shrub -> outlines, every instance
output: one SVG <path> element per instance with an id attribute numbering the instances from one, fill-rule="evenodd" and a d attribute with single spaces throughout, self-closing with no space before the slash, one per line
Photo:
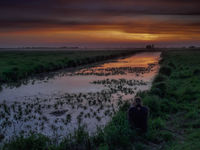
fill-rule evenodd
<path id="1" fill-rule="evenodd" d="M 99 128 L 97 128 L 97 132 L 96 133 L 92 138 L 93 143 L 95 143 L 95 145 L 99 146 L 99 144 L 101 148 L 103 142 L 104 143 L 105 143 L 104 134 L 104 133 L 103 129 Z"/>
<path id="2" fill-rule="evenodd" d="M 167 131 L 162 131 L 160 134 L 164 141 L 171 141 L 173 138 L 173 136 L 171 132 Z"/>
<path id="3" fill-rule="evenodd" d="M 143 98 L 150 92 L 148 91 L 138 91 L 136 94 L 136 96 L 138 96 L 142 98 Z"/>
<path id="4" fill-rule="evenodd" d="M 166 99 L 162 99 L 161 105 L 161 109 L 163 113 L 176 113 L 178 109 L 178 106 L 175 100 L 171 99 L 173 98 L 168 99 L 164 98 Z"/>
<path id="5" fill-rule="evenodd" d="M 152 93 L 158 96 L 163 97 L 167 94 L 166 93 L 167 86 L 165 82 L 158 82 L 160 83 L 155 83 L 152 88 L 151 93 Z"/>
<path id="6" fill-rule="evenodd" d="M 77 150 L 79 146 L 79 148 L 82 147 L 84 149 L 89 149 L 87 148 L 91 146 L 91 142 L 89 137 L 89 133 L 85 130 L 85 126 L 79 126 L 77 130 L 75 130 L 72 140 L 73 141 L 74 139 L 74 148 L 75 146 Z"/>
<path id="7" fill-rule="evenodd" d="M 175 67 L 174 63 L 171 62 L 167 64 L 169 65 L 169 66 L 175 69 L 176 69 L 176 65 Z"/>
<path id="8" fill-rule="evenodd" d="M 150 115 L 154 117 L 157 116 L 161 115 L 160 114 L 160 109 L 161 101 L 159 97 L 154 95 L 149 95 L 151 96 L 147 96 L 142 100 L 144 101 L 144 105 L 147 105 L 149 107 L 150 111 Z"/>
<path id="9" fill-rule="evenodd" d="M 161 66 L 159 73 L 167 76 L 170 76 L 172 71 L 171 72 L 171 68 L 167 66 L 163 66 L 162 68 Z"/>
<path id="10" fill-rule="evenodd" d="M 46 137 L 40 134 L 36 135 L 31 135 L 31 136 L 27 138 L 23 137 L 17 137 L 16 140 L 12 141 L 11 143 L 7 144 L 4 145 L 3 150 L 43 150 L 47 149 L 50 142 L 50 140 Z"/>
<path id="11" fill-rule="evenodd" d="M 109 149 L 108 145 L 102 145 L 97 149 L 100 150 L 109 150 Z"/>
<path id="12" fill-rule="evenodd" d="M 162 75 L 157 75 L 154 80 L 154 83 L 158 82 L 162 82 L 166 80 L 167 79 L 166 76 Z"/>
<path id="13" fill-rule="evenodd" d="M 77 130 L 75 130 L 74 134 L 74 138 L 77 143 L 85 142 L 86 138 L 90 137 L 89 136 L 88 132 L 86 132 L 85 127 L 86 126 L 79 126 Z"/>
<path id="14" fill-rule="evenodd" d="M 164 92 L 166 91 L 167 87 L 166 83 L 165 82 L 162 82 L 154 84 L 154 87 L 159 89 Z"/>
<path id="15" fill-rule="evenodd" d="M 130 102 L 126 101 L 120 108 L 121 111 L 125 111 L 124 112 L 128 110 L 131 105 Z"/>
<path id="16" fill-rule="evenodd" d="M 57 150 L 65 150 L 70 149 L 71 145 L 71 140 L 67 138 L 65 138 L 65 140 L 64 138 L 60 144 L 59 144 L 57 148 L 55 148 Z M 55 149 L 53 148 L 52 148 L 52 150 Z"/>
<path id="17" fill-rule="evenodd" d="M 132 143 L 131 140 L 132 138 L 132 141 L 135 137 L 135 134 L 133 130 L 129 127 L 129 123 L 128 121 L 126 112 L 123 112 L 121 111 L 117 113 L 116 116 L 113 117 L 111 122 L 106 126 L 104 130 L 105 134 L 105 140 L 109 147 L 109 149 L 115 149 L 117 148 L 128 149 L 130 148 Z"/>
<path id="18" fill-rule="evenodd" d="M 139 142 L 140 143 L 136 143 L 135 145 L 135 149 L 138 150 L 145 150 L 146 149 L 145 145 Z"/>
<path id="19" fill-rule="evenodd" d="M 191 111 L 185 115 L 185 118 L 188 119 L 198 119 L 199 118 L 199 114 L 198 111 L 195 111 L 193 110 Z"/>
<path id="20" fill-rule="evenodd" d="M 2 73 L 3 77 L 8 80 L 11 81 L 15 81 L 19 78 L 18 77 L 17 71 L 15 71 L 11 69 L 12 70 L 9 70 L 5 72 Z"/>
<path id="21" fill-rule="evenodd" d="M 181 97 L 182 100 L 187 101 L 193 101 L 197 99 L 198 97 L 198 90 L 194 89 L 196 88 L 187 87 L 184 91 Z"/>
<path id="22" fill-rule="evenodd" d="M 164 96 L 163 95 L 162 89 L 161 91 L 159 88 L 152 87 L 151 91 L 149 92 L 153 95 L 156 95 L 160 97 Z"/>
<path id="23" fill-rule="evenodd" d="M 157 118 L 156 118 L 152 120 L 151 119 L 150 126 L 151 128 L 155 130 L 159 130 L 164 128 L 165 127 L 165 123 L 164 120 L 159 117 Z"/>
<path id="24" fill-rule="evenodd" d="M 193 75 L 200 75 L 200 69 L 196 69 L 193 71 Z"/>
<path id="25" fill-rule="evenodd" d="M 188 78 L 190 78 L 192 76 L 190 71 L 180 71 L 179 74 L 179 78 L 183 79 Z"/>
<path id="26" fill-rule="evenodd" d="M 67 64 L 68 67 L 76 67 L 76 64 L 74 60 L 69 60 Z"/>

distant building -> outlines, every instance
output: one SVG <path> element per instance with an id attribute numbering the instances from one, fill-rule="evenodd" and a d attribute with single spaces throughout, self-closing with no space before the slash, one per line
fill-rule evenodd
<path id="1" fill-rule="evenodd" d="M 146 45 L 146 48 L 149 49 L 154 49 L 154 47 L 155 49 L 154 44 L 149 44 L 151 45 Z"/>
<path id="2" fill-rule="evenodd" d="M 190 48 L 192 49 L 197 47 L 193 46 L 189 46 L 189 48 Z"/>

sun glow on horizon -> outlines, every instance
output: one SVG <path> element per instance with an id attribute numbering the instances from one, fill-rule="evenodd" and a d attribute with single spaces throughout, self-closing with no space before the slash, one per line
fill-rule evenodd
<path id="1" fill-rule="evenodd" d="M 189 35 L 185 33 L 153 33 L 144 31 L 132 32 L 128 32 L 124 30 L 114 29 L 113 28 L 109 29 L 105 28 L 99 29 L 82 29 L 72 30 L 68 28 L 54 28 L 52 29 L 47 29 L 29 30 L 21 32 L 16 32 L 0 33 L 1 34 L 3 38 L 0 37 L 0 41 L 5 41 L 2 43 L 6 43 L 6 41 L 12 41 L 13 44 L 25 43 L 27 45 L 35 45 L 39 44 L 46 43 L 47 45 L 56 43 L 58 45 L 82 45 L 80 44 L 86 45 L 102 43 L 106 45 L 106 43 L 116 44 L 121 43 L 134 43 L 150 43 L 155 42 L 153 43 L 176 41 L 176 40 L 183 41 L 191 41 L 196 40 L 196 41 L 200 40 L 200 39 L 199 35 L 194 33 Z"/>

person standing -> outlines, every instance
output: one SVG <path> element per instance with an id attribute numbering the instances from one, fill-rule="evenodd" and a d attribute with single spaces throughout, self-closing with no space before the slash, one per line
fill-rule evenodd
<path id="1" fill-rule="evenodd" d="M 146 133 L 147 132 L 148 124 L 148 119 L 149 109 L 147 107 L 143 106 L 142 101 L 143 100 L 139 97 L 135 97 L 133 104 L 129 109 L 128 112 L 128 119 L 131 126 L 131 128 L 135 129 L 143 133 Z"/>

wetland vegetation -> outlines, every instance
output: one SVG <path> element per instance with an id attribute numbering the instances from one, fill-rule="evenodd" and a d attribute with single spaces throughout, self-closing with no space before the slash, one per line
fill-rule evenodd
<path id="1" fill-rule="evenodd" d="M 156 73 L 158 68 L 158 60 L 161 53 L 139 53 L 139 54 L 110 61 L 104 62 L 100 64 L 82 67 L 81 68 L 64 72 L 64 70 L 60 72 L 55 73 L 54 77 L 43 81 L 35 79 L 30 80 L 30 82 L 24 83 L 18 86 L 3 86 L 3 89 L 0 94 L 2 101 L 0 108 L 0 112 L 2 120 L 0 122 L 1 134 L 4 135 L 3 143 L 11 141 L 18 136 L 27 137 L 33 134 L 42 134 L 50 139 L 54 139 L 54 143 L 59 143 L 68 135 L 74 136 L 74 135 L 79 128 L 83 128 L 92 138 L 99 130 L 102 130 L 109 121 L 118 111 L 120 107 L 124 105 L 124 103 L 128 101 L 140 90 L 144 90 L 149 88 L 151 84 L 151 80 Z M 89 74 L 84 71 L 90 72 Z M 100 70 L 101 73 L 97 74 Z"/>
<path id="2" fill-rule="evenodd" d="M 124 51 L 121 50 L 117 51 L 64 51 L 58 51 L 60 52 L 54 51 L 0 51 L 0 83 L 3 84 L 1 83 L 15 82 L 23 78 L 40 73 L 53 71 L 64 68 L 74 67 L 82 65 L 90 64 L 96 62 L 102 61 L 114 58 L 130 55 L 135 53 L 135 51 Z"/>
<path id="3" fill-rule="evenodd" d="M 160 60 L 160 69 L 158 74 L 154 79 L 151 89 L 147 91 L 134 91 L 135 85 L 146 85 L 148 82 L 141 80 L 133 80 L 120 78 L 116 79 L 112 79 L 108 78 L 96 80 L 90 83 L 103 85 L 106 88 L 100 92 L 94 92 L 74 94 L 66 93 L 57 99 L 57 101 L 53 101 L 46 99 L 35 99 L 35 101 L 20 102 L 16 102 L 12 105 L 8 106 L 7 102 L 2 102 L 0 107 L 1 113 L 1 118 L 4 118 L 1 127 L 12 125 L 10 116 L 14 117 L 18 120 L 42 120 L 37 131 L 46 130 L 45 122 L 49 121 L 42 109 L 50 109 L 50 115 L 56 118 L 51 122 L 49 127 L 53 130 L 55 135 L 59 132 L 63 132 L 63 127 L 68 124 L 74 119 L 70 110 L 79 109 L 76 119 L 79 125 L 73 134 L 66 134 L 58 141 L 59 137 L 55 136 L 51 138 L 36 132 L 22 133 L 4 144 L 3 150 L 22 149 L 48 149 L 52 150 L 77 149 L 83 150 L 90 149 L 108 150 L 123 149 L 134 149 L 138 150 L 147 149 L 159 150 L 157 149 L 174 150 L 186 150 L 190 149 L 199 150 L 200 146 L 200 119 L 199 115 L 200 101 L 200 58 L 200 52 L 196 51 L 171 51 L 162 53 L 162 60 Z M 132 95 L 133 92 L 142 97 L 145 105 L 150 108 L 149 125 L 148 131 L 146 135 L 140 135 L 129 127 L 127 116 L 127 111 L 130 105 L 130 101 L 129 97 L 124 100 L 121 94 L 126 95 Z M 92 134 L 89 133 L 86 126 L 82 123 L 85 118 L 94 118 L 97 122 L 101 122 L 103 116 L 109 116 L 112 118 L 103 128 L 99 128 Z M 114 94 L 115 102 L 111 101 L 112 94 Z M 125 69 L 126 74 L 130 69 Z M 34 117 L 31 112 L 36 112 Z M 139 76 L 143 76 L 142 72 Z M 68 105 L 70 108 L 66 109 Z M 33 128 L 29 126 L 26 128 Z"/>

